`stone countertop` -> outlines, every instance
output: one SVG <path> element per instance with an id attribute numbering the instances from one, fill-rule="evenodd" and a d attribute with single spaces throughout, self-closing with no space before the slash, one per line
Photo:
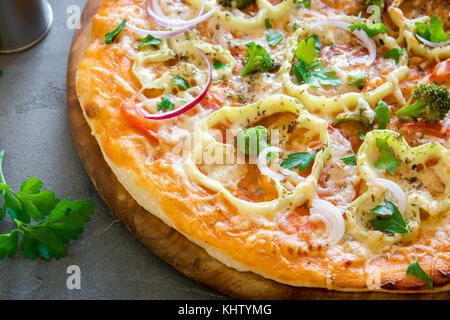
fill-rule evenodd
<path id="1" fill-rule="evenodd" d="M 59 260 L 46 261 L 25 259 L 20 251 L 13 259 L 0 260 L 0 299 L 222 299 L 227 297 L 184 276 L 144 247 L 115 217 L 99 196 L 86 174 L 73 142 L 67 113 L 66 92 L 66 72 L 69 49 L 74 30 L 68 28 L 66 22 L 69 16 L 67 10 L 69 6 L 76 5 L 83 9 L 87 0 L 48 0 L 53 8 L 55 18 L 51 31 L 43 41 L 28 51 L 12 55 L 0 55 L 0 70 L 5 71 L 0 78 L 0 149 L 6 149 L 4 170 L 7 181 L 15 190 L 20 187 L 21 182 L 33 176 L 43 180 L 45 187 L 56 192 L 58 198 L 83 199 L 89 197 L 96 201 L 96 209 L 91 221 L 86 226 L 82 236 L 69 244 L 67 256 Z M 81 289 L 69 290 L 66 285 L 69 276 L 66 272 L 70 265 L 79 265 L 81 273 Z M 6 218 L 0 224 L 0 233 L 4 233 L 13 223 Z"/>

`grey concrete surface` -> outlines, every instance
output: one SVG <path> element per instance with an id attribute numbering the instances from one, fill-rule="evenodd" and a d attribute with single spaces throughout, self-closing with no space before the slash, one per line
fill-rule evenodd
<path id="1" fill-rule="evenodd" d="M 0 68 L 4 73 L 0 78 L 0 149 L 6 149 L 4 170 L 8 183 L 17 189 L 22 181 L 32 176 L 42 179 L 45 187 L 56 192 L 59 198 L 83 199 L 90 196 L 96 203 L 96 212 L 81 238 L 69 244 L 67 257 L 49 262 L 25 259 L 20 252 L 14 258 L 0 261 L 0 299 L 221 299 L 225 296 L 191 280 L 174 269 L 148 250 L 127 231 L 102 201 L 87 176 L 75 149 L 68 120 L 66 101 L 66 71 L 69 48 L 74 31 L 66 27 L 68 5 L 78 5 L 83 8 L 87 0 L 49 0 L 54 10 L 55 19 L 52 29 L 46 38 L 35 47 L 25 52 L 13 55 L 0 55 Z M 81 270 L 81 290 L 69 290 L 66 285 L 67 277 L 66 270 L 69 265 L 78 265 Z M 0 223 L 0 232 L 5 232 L 12 223 L 6 219 Z"/>

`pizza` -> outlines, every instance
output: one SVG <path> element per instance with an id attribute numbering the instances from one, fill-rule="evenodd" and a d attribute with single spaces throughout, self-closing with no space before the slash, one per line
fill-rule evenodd
<path id="1" fill-rule="evenodd" d="M 450 79 L 449 2 L 445 0 L 382 1 L 333 0 L 103 0 L 93 20 L 91 42 L 79 64 L 76 81 L 77 93 L 85 117 L 107 163 L 119 181 L 138 204 L 205 250 L 211 256 L 227 266 L 243 272 L 252 272 L 281 283 L 301 287 L 314 287 L 345 291 L 430 292 L 448 290 L 450 282 L 450 154 L 449 85 Z"/>

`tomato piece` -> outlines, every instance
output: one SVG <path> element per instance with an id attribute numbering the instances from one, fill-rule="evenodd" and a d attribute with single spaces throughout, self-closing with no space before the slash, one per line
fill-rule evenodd
<path id="1" fill-rule="evenodd" d="M 152 130 L 156 129 L 156 125 L 151 125 L 155 121 L 145 119 L 144 114 L 138 109 L 134 103 L 129 102 L 121 104 L 121 109 L 127 119 L 132 125 L 134 127 L 156 141 L 157 142 L 159 141 L 158 134 Z M 149 126 L 155 127 L 150 129 Z"/>
<path id="2" fill-rule="evenodd" d="M 423 133 L 424 135 L 431 136 L 439 138 L 447 138 L 449 135 L 449 129 L 445 132 L 443 132 L 442 128 L 444 127 L 440 124 L 430 124 L 426 122 L 415 122 L 411 123 L 403 123 L 400 128 L 401 131 L 411 131 L 412 133 L 417 132 Z"/>
<path id="3" fill-rule="evenodd" d="M 444 83 L 448 85 L 450 82 L 450 58 L 445 61 L 441 62 L 440 63 L 436 65 L 431 76 L 430 77 L 430 81 L 435 81 L 439 83 Z"/>

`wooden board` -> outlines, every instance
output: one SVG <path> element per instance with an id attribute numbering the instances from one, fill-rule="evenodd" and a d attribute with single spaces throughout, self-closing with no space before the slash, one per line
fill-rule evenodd
<path id="1" fill-rule="evenodd" d="M 68 65 L 67 82 L 67 95 L 69 116 L 73 135 L 79 155 L 90 178 L 103 199 L 114 213 L 131 232 L 152 251 L 168 263 L 187 276 L 212 288 L 236 298 L 249 299 L 405 299 L 409 298 L 418 299 L 450 299 L 450 293 L 430 294 L 401 294 L 374 292 L 341 292 L 323 289 L 294 287 L 278 283 L 249 272 L 239 272 L 226 266 L 209 256 L 205 250 L 191 242 L 182 235 L 162 222 L 137 204 L 119 182 L 105 161 L 98 145 L 84 117 L 76 95 L 75 82 L 76 71 L 84 51 L 91 42 L 91 20 L 97 10 L 101 0 L 89 0 L 82 16 L 81 29 L 76 31 L 72 43 Z M 122 199 L 119 203 L 118 198 Z"/>

